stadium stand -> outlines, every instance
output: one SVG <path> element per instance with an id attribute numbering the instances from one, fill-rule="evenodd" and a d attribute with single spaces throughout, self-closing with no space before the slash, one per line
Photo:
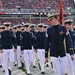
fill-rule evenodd
<path id="1" fill-rule="evenodd" d="M 0 25 L 1 25 L 5 22 L 11 22 L 12 25 L 16 25 L 23 22 L 29 22 L 30 24 L 30 19 L 20 18 L 22 19 L 0 19 Z M 40 24 L 40 19 L 33 19 L 32 18 L 31 23 L 33 23 L 37 25 L 39 22 Z M 41 22 L 43 22 L 45 24 L 49 24 L 47 19 L 42 19 Z"/>
<path id="2" fill-rule="evenodd" d="M 0 0 L 0 8 L 8 9 L 6 12 L 7 15 L 9 13 L 10 14 L 12 11 L 14 11 L 14 13 L 17 13 L 17 11 L 15 9 L 19 7 L 19 8 L 23 8 L 21 10 L 22 13 L 29 13 L 30 12 L 30 13 L 34 13 L 35 12 L 37 13 L 37 10 L 36 9 L 40 9 L 38 10 L 39 12 L 38 13 L 42 12 L 42 10 L 41 9 L 43 9 L 43 12 L 46 12 L 47 11 L 46 8 L 50 7 L 51 9 L 58 10 L 59 7 L 59 2 L 60 0 Z M 25 18 L 20 18 L 20 19 L 9 19 L 8 18 L 7 19 L 5 18 L 5 19 L 0 19 L 0 24 L 2 24 L 3 22 L 9 21 L 12 22 L 12 25 L 17 24 L 22 22 L 30 22 L 30 20 Z M 74 0 L 62 0 L 63 1 L 63 8 L 65 8 L 69 6 L 69 7 L 74 7 Z M 37 24 L 40 23 L 40 19 L 35 19 L 35 20 L 32 20 L 32 23 L 34 23 Z M 44 22 L 45 24 L 50 24 L 48 22 L 47 19 L 43 19 L 42 22 Z M 9 11 L 9 9 L 13 9 L 13 10 Z M 34 9 L 34 10 L 30 10 L 30 9 Z M 75 18 L 74 21 L 75 21 Z M 22 10 L 23 9 L 23 10 Z"/>
<path id="3" fill-rule="evenodd" d="M 22 8 L 27 8 L 25 9 L 29 8 L 27 9 L 32 8 L 44 8 L 51 7 L 53 9 L 57 9 L 59 6 L 59 1 L 61 0 L 0 0 L 0 7 L 3 8 L 16 8 L 16 6 L 20 6 Z M 63 4 L 64 8 L 67 6 L 75 7 L 74 6 L 74 0 L 63 0 L 63 2 L 64 6 Z"/>
<path id="4" fill-rule="evenodd" d="M 5 22 L 11 22 L 12 25 L 22 24 L 22 22 L 30 22 L 28 23 L 32 22 L 31 23 L 38 25 L 36 24 L 40 23 L 40 19 L 33 19 L 30 21 L 30 19 L 21 18 L 17 19 L 11 19 L 13 18 L 9 19 L 8 18 L 6 19 L 0 19 L 0 25 L 1 25 Z M 49 25 L 50 24 L 47 18 L 46 19 L 42 19 L 41 22 L 42 23 Z M 74 26 L 75 24 L 75 17 L 73 18 L 74 22 Z"/>

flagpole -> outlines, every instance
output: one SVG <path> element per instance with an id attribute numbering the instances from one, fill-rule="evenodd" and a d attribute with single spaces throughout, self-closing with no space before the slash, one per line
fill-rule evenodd
<path id="1" fill-rule="evenodd" d="M 42 13 L 40 13 L 40 23 L 42 23 Z"/>
<path id="2" fill-rule="evenodd" d="M 59 11 L 59 20 L 60 24 L 63 24 L 63 5 L 62 0 L 60 0 Z"/>
<path id="3" fill-rule="evenodd" d="M 30 25 L 32 22 L 32 15 L 30 13 Z"/>
<path id="4" fill-rule="evenodd" d="M 60 0 L 59 11 L 59 21 L 61 25 L 64 25 L 64 20 L 63 9 L 63 5 L 62 0 Z M 66 55 L 66 39 L 64 37 L 64 41 L 65 53 Z M 68 65 L 67 67 L 67 75 L 68 75 Z"/>

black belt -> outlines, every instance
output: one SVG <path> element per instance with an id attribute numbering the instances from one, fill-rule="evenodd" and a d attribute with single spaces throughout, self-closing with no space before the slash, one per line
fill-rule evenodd
<path id="1" fill-rule="evenodd" d="M 32 50 L 30 49 L 25 49 L 28 50 Z"/>
<path id="2" fill-rule="evenodd" d="M 13 49 L 11 48 L 3 48 L 7 50 L 8 49 Z"/>
<path id="3" fill-rule="evenodd" d="M 57 56 L 51 55 L 53 57 L 57 57 L 55 58 L 61 57 L 65 57 L 67 55 L 63 55 L 59 56 L 61 55 Z"/>
<path id="4" fill-rule="evenodd" d="M 45 49 L 43 48 L 36 48 L 39 49 Z"/>

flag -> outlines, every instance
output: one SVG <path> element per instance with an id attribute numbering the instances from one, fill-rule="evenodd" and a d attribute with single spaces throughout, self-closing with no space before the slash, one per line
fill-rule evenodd
<path id="1" fill-rule="evenodd" d="M 64 17 L 63 12 L 63 5 L 62 0 L 60 0 L 59 11 L 59 23 L 62 24 L 63 22 L 63 17 L 64 19 L 63 15 Z"/>

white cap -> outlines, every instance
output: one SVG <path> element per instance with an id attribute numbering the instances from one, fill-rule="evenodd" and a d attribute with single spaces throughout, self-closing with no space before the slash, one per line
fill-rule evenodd
<path id="1" fill-rule="evenodd" d="M 35 27 L 37 25 L 33 24 L 30 24 L 30 27 Z"/>
<path id="2" fill-rule="evenodd" d="M 22 25 L 20 24 L 18 24 L 17 27 L 21 28 Z"/>
<path id="3" fill-rule="evenodd" d="M 10 26 L 11 22 L 4 22 L 3 25 L 8 26 Z"/>
<path id="4" fill-rule="evenodd" d="M 29 26 L 31 24 L 29 23 L 24 23 L 23 27 L 24 26 Z"/>
<path id="5" fill-rule="evenodd" d="M 43 27 L 47 27 L 47 25 L 43 25 Z"/>
<path id="6" fill-rule="evenodd" d="M 54 16 L 58 16 L 60 14 L 56 13 L 51 13 L 53 14 L 49 13 L 47 14 L 49 15 L 47 15 L 49 19 L 48 20 L 52 19 Z"/>
<path id="7" fill-rule="evenodd" d="M 11 27 L 14 29 L 15 29 L 18 27 L 16 26 Z"/>
<path id="8" fill-rule="evenodd" d="M 39 27 L 45 25 L 43 23 L 39 23 L 38 26 Z"/>
<path id="9" fill-rule="evenodd" d="M 73 22 L 73 19 L 68 19 L 64 21 L 64 23 L 71 22 Z"/>

